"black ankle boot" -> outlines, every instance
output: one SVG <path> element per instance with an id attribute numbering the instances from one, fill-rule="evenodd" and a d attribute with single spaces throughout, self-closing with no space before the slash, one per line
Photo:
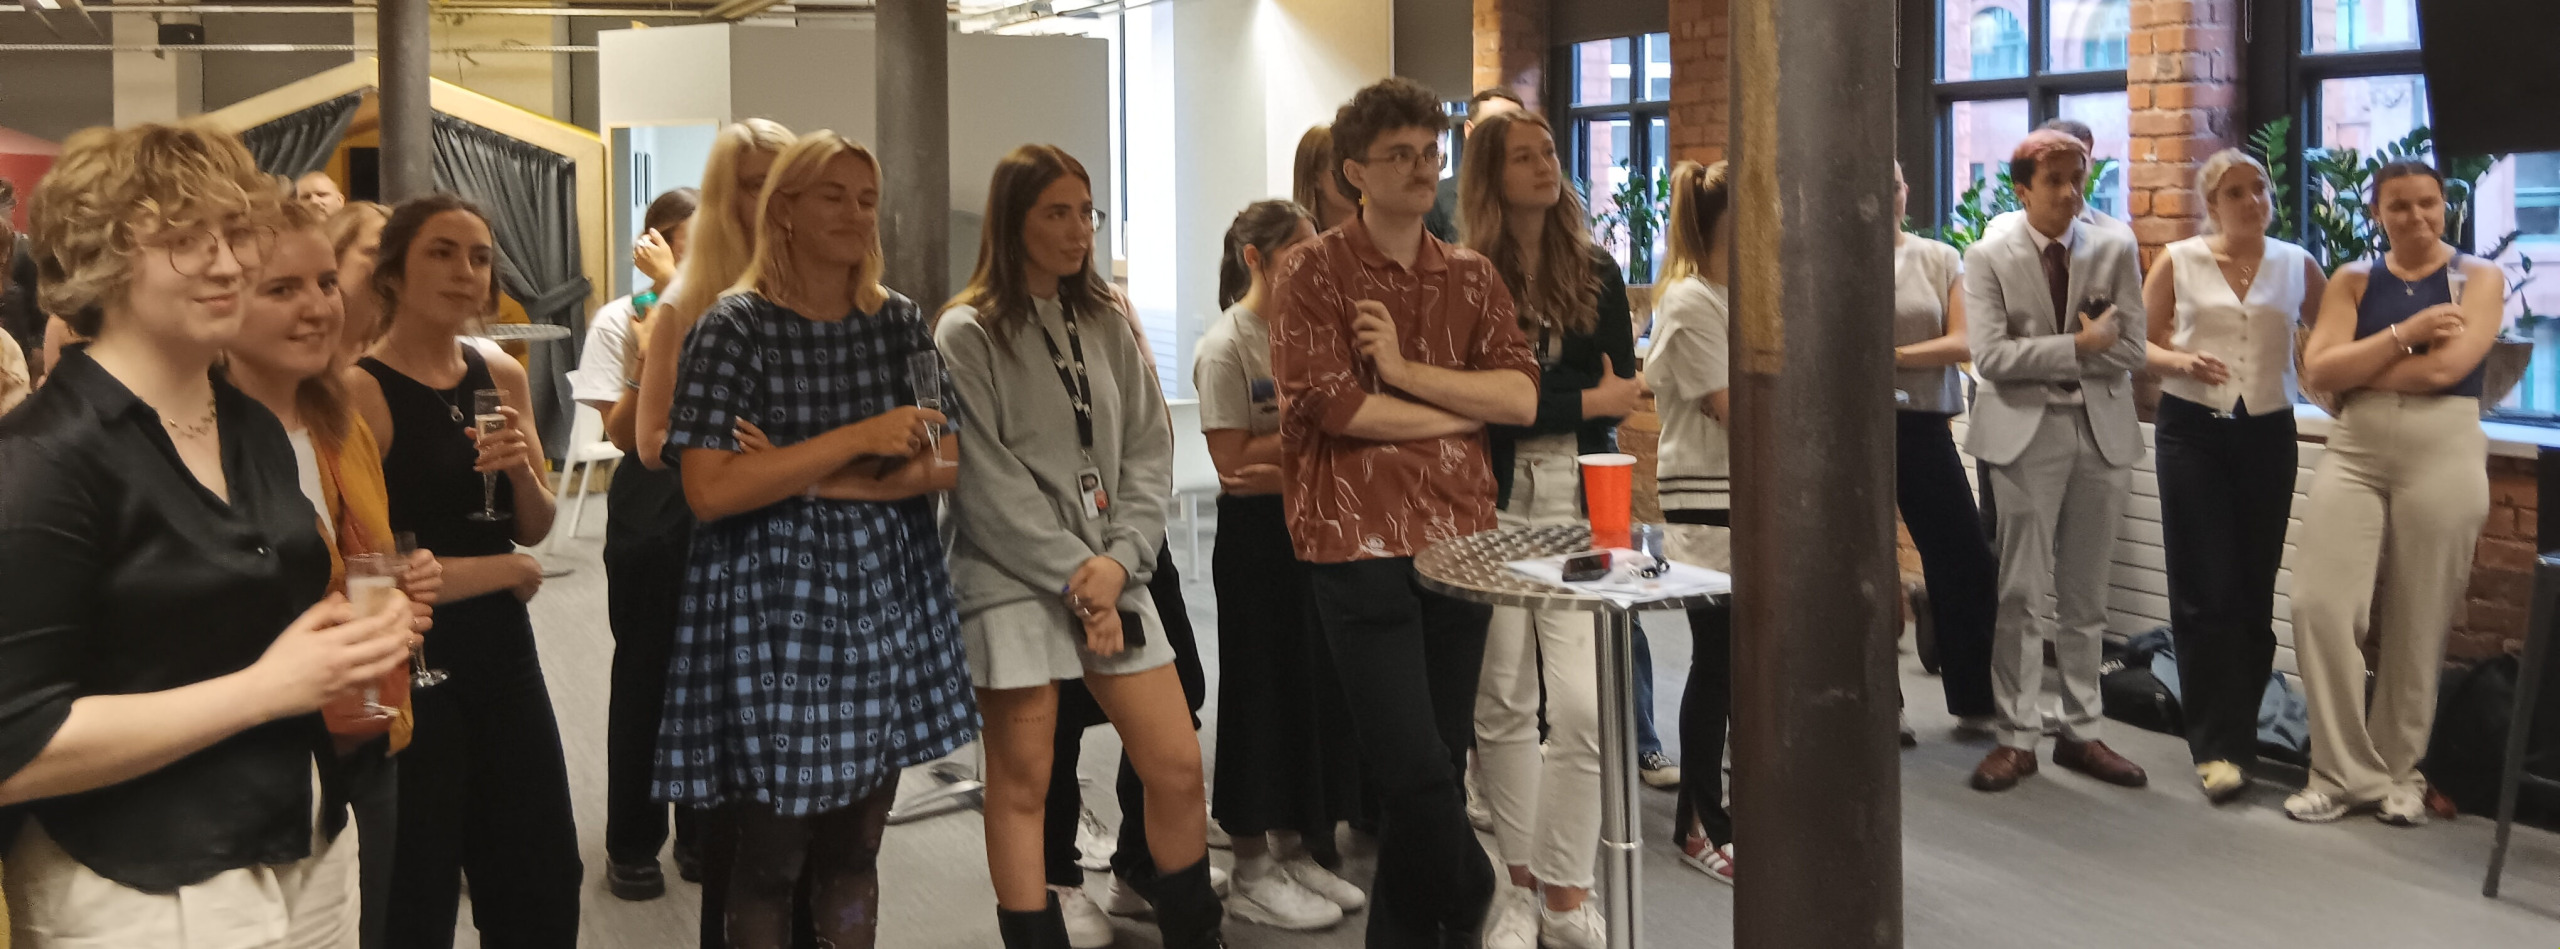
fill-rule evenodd
<path id="1" fill-rule="evenodd" d="M 998 909 L 999 932 L 1005 949 L 1070 949 L 1057 894 L 1051 892 L 1044 910 L 1023 912 Z"/>
<path id="2" fill-rule="evenodd" d="M 1154 906 L 1165 949 L 1223 949 L 1222 929 L 1223 905 L 1212 886 L 1209 863 L 1205 856 L 1186 869 L 1160 875 L 1150 880 L 1135 883 L 1139 891 Z"/>

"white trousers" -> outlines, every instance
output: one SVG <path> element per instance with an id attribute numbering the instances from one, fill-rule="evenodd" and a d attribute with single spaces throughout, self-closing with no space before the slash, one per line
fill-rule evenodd
<path id="1" fill-rule="evenodd" d="M 359 940 L 358 833 L 352 820 L 333 843 L 314 830 L 311 856 L 294 864 L 237 868 L 169 894 L 149 894 L 105 879 L 64 852 L 34 819 L 26 822 L 4 865 L 11 949 L 356 949 Z"/>
<path id="2" fill-rule="evenodd" d="M 1505 865 L 1524 865 L 1546 885 L 1592 887 L 1601 816 L 1595 632 L 1592 614 L 1572 611 L 1537 611 L 1496 607 L 1490 622 L 1475 709 L 1479 771 L 1477 788 L 1493 814 L 1497 841 Z M 1517 445 L 1510 502 L 1497 513 L 1503 527 L 1580 523 L 1578 465 L 1573 434 L 1523 438 Z M 1543 681 L 1549 732 L 1542 751 L 1538 731 L 1540 688 Z"/>
<path id="3" fill-rule="evenodd" d="M 2350 394 L 2332 431 L 2303 506 L 2292 583 L 2293 634 L 2309 712 L 2311 764 L 2308 786 L 2358 804 L 2376 801 L 2395 789 L 2414 790 L 2423 783 L 2417 767 L 2430 737 L 2445 641 L 2467 586 L 2481 527 L 2489 509 L 2485 436 L 2478 424 L 2477 398 L 2360 392 Z M 2361 644 L 2370 634 L 2378 660 L 2367 705 L 2367 664 Z"/>

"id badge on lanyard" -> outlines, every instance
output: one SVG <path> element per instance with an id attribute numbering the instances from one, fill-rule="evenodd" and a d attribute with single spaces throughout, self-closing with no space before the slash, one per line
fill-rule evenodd
<path id="1" fill-rule="evenodd" d="M 1079 442 L 1086 465 L 1076 472 L 1077 494 L 1083 515 L 1088 521 L 1106 517 L 1110 507 L 1110 498 L 1102 483 L 1099 467 L 1093 463 L 1094 427 L 1089 376 L 1081 343 L 1080 330 L 1072 312 L 1062 310 L 1062 320 L 1072 356 L 1061 352 L 1044 327 L 1040 335 L 1052 358 L 1053 364 L 1066 391 L 1076 419 Z"/>

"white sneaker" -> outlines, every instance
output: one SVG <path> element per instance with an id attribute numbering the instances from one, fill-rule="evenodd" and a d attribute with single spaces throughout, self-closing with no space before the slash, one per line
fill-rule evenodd
<path id="1" fill-rule="evenodd" d="M 1221 898 L 1228 896 L 1231 890 L 1231 877 L 1228 870 L 1212 865 L 1209 871 L 1213 893 Z"/>
<path id="2" fill-rule="evenodd" d="M 1102 906 L 1110 915 L 1134 918 L 1143 918 L 1153 915 L 1152 905 L 1125 880 L 1114 874 L 1110 889 Z"/>
<path id="3" fill-rule="evenodd" d="M 1102 949 L 1113 944 L 1115 936 L 1108 918 L 1083 888 L 1051 885 L 1049 889 L 1057 895 L 1070 945 L 1076 949 Z"/>
<path id="4" fill-rule="evenodd" d="M 2426 825 L 2429 821 L 2429 815 L 2425 805 L 2423 793 L 2416 788 L 2396 788 L 2382 799 L 2375 817 L 2383 823 L 2403 827 L 2417 827 Z"/>
<path id="5" fill-rule="evenodd" d="M 1498 887 L 1499 891 L 1488 913 L 1483 930 L 1483 949 L 1538 949 L 1540 899 L 1534 890 L 1516 886 L 1504 881 Z"/>
<path id="6" fill-rule="evenodd" d="M 1358 887 L 1321 866 L 1312 858 L 1302 853 L 1280 863 L 1280 869 L 1297 884 L 1334 904 L 1344 913 L 1355 913 L 1366 907 L 1367 895 Z"/>
<path id="7" fill-rule="evenodd" d="M 1233 851 L 1232 837 L 1225 831 L 1215 819 L 1211 817 L 1205 825 L 1206 845 L 1211 849 Z"/>
<path id="8" fill-rule="evenodd" d="M 1596 899 L 1587 898 L 1582 904 L 1574 909 L 1559 913 L 1540 905 L 1538 911 L 1538 927 L 1543 945 L 1552 949 L 1606 949 L 1608 940 L 1605 920 L 1599 909 Z"/>
<path id="9" fill-rule="evenodd" d="M 1973 715 L 1971 716 L 1959 716 L 1953 730 L 1956 737 L 1967 740 L 1997 738 L 1999 722 L 1997 717 L 1992 715 Z"/>
<path id="10" fill-rule="evenodd" d="M 2287 797 L 2283 805 L 2288 816 L 2297 821 L 2308 823 L 2324 823 L 2336 821 L 2347 814 L 2349 806 L 2343 798 L 2326 792 L 2305 790 Z"/>
<path id="11" fill-rule="evenodd" d="M 1116 837 L 1101 822 L 1098 817 L 1089 807 L 1081 809 L 1077 830 L 1078 867 L 1090 871 L 1106 871 L 1110 869 L 1110 860 L 1116 853 Z"/>
<path id="12" fill-rule="evenodd" d="M 1236 879 L 1226 900 L 1228 912 L 1243 920 L 1285 930 L 1306 931 L 1328 928 L 1342 921 L 1342 911 L 1336 904 L 1300 885 L 1289 874 L 1275 869 L 1270 872 Z"/>

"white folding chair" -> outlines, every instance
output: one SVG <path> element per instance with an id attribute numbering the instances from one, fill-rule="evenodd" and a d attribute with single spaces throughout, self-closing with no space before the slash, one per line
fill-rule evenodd
<path id="1" fill-rule="evenodd" d="M 566 523 L 557 523 L 541 547 L 542 552 L 548 553 L 563 534 L 575 534 L 580 526 L 580 520 L 587 497 L 586 482 L 601 463 L 621 459 L 625 453 L 604 437 L 602 416 L 598 410 L 584 403 L 578 403 L 575 409 L 569 445 L 555 488 L 555 499 L 567 500 L 572 483 L 578 487 L 576 499 L 568 506 Z M 579 475 L 581 467 L 586 468 L 586 476 Z"/>
<path id="2" fill-rule="evenodd" d="M 1170 400 L 1174 443 L 1173 488 L 1188 535 L 1188 568 L 1195 576 L 1199 569 L 1200 537 L 1198 517 L 1198 503 L 1201 496 L 1215 497 L 1221 489 L 1218 473 L 1209 454 L 1200 423 L 1199 402 L 1195 399 Z"/>

